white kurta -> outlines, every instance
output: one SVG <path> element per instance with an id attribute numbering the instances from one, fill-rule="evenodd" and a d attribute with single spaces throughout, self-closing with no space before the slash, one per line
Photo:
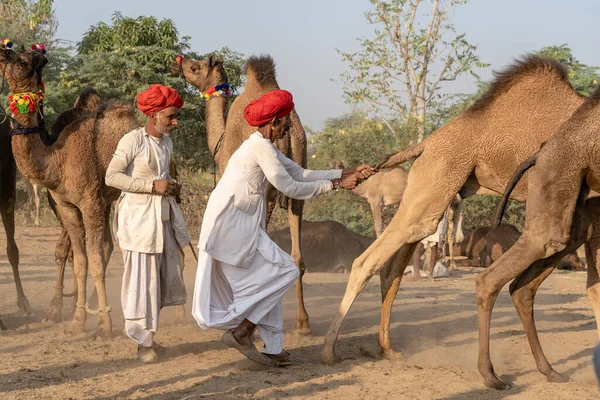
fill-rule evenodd
<path id="1" fill-rule="evenodd" d="M 299 274 L 292 257 L 276 245 L 265 232 L 266 205 L 265 200 L 265 184 L 267 179 L 276 188 L 290 198 L 306 200 L 316 195 L 332 191 L 331 179 L 341 177 L 341 170 L 321 171 L 307 171 L 287 158 L 259 133 L 255 131 L 232 156 L 222 177 L 209 199 L 202 223 L 199 244 L 199 257 L 192 309 L 192 314 L 202 328 L 233 329 L 245 319 L 257 324 L 259 334 L 265 345 L 264 353 L 279 354 L 283 349 L 283 322 L 281 298 L 294 282 Z"/>
<path id="2" fill-rule="evenodd" d="M 122 283 L 121 301 L 125 320 L 125 332 L 137 344 L 147 347 L 152 346 L 156 330 L 161 307 L 183 304 L 187 301 L 183 280 L 181 259 L 179 249 L 189 243 L 189 236 L 178 208 L 173 199 L 148 193 L 152 179 L 170 179 L 169 170 L 171 142 L 169 137 L 155 138 L 143 132 L 135 131 L 121 141 L 107 171 L 107 183 L 124 190 L 116 207 L 115 225 L 117 232 L 116 236 L 122 249 L 124 261 L 124 273 Z M 132 222 L 139 221 L 139 225 Z"/>

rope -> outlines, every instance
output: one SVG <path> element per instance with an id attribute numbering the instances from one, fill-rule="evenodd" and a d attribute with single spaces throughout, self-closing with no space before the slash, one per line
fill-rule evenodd
<path id="1" fill-rule="evenodd" d="M 213 191 L 216 187 L 217 182 L 216 179 L 216 157 L 220 148 L 221 143 L 224 139 L 225 131 L 223 131 L 215 147 L 215 150 L 213 154 Z"/>
<path id="2" fill-rule="evenodd" d="M 61 291 L 61 296 L 64 297 L 68 298 L 73 297 L 76 293 L 77 295 L 77 290 L 74 290 L 74 291 L 70 293 L 66 293 L 62 292 L 62 288 L 63 290 L 64 288 L 64 286 L 54 286 L 54 289 L 59 290 Z"/>
<path id="3" fill-rule="evenodd" d="M 80 308 L 84 308 L 87 313 L 95 315 L 101 313 L 99 312 L 104 312 L 108 313 L 112 311 L 112 307 L 109 305 L 107 305 L 105 309 L 99 308 L 97 310 L 93 310 L 89 308 L 89 303 L 86 302 L 85 305 L 81 305 L 80 303 L 77 303 L 77 307 Z"/>

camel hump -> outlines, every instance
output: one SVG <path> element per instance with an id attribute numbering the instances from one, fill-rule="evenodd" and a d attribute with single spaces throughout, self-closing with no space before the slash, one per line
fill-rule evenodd
<path id="1" fill-rule="evenodd" d="M 246 63 L 245 70 L 249 79 L 254 78 L 260 87 L 264 87 L 277 85 L 275 63 L 273 59 L 270 55 L 265 54 L 258 56 L 250 56 Z"/>
<path id="2" fill-rule="evenodd" d="M 78 110 L 87 112 L 92 113 L 96 113 L 100 108 L 102 104 L 102 98 L 98 92 L 92 87 L 85 87 L 81 92 L 75 101 L 74 108 Z"/>

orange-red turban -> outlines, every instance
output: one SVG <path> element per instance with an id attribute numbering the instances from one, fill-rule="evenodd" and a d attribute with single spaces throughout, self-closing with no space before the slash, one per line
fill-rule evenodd
<path id="1" fill-rule="evenodd" d="M 158 84 L 154 84 L 148 89 L 138 95 L 137 102 L 138 109 L 142 112 L 147 115 L 158 112 L 166 108 L 173 106 L 180 108 L 183 106 L 184 102 L 178 93 L 177 90 L 169 87 Z"/>
<path id="2" fill-rule="evenodd" d="M 244 111 L 244 116 L 249 125 L 258 127 L 263 125 L 278 117 L 283 117 L 289 114 L 294 108 L 292 94 L 285 90 L 274 90 L 261 96 L 257 99 L 251 101 Z"/>

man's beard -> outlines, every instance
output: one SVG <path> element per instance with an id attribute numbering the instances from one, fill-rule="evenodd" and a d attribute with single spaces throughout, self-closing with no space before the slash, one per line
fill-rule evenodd
<path id="1" fill-rule="evenodd" d="M 154 128 L 156 132 L 160 133 L 162 135 L 170 136 L 171 132 L 165 127 L 162 129 L 158 129 L 160 128 L 156 125 L 158 124 L 154 124 Z"/>

